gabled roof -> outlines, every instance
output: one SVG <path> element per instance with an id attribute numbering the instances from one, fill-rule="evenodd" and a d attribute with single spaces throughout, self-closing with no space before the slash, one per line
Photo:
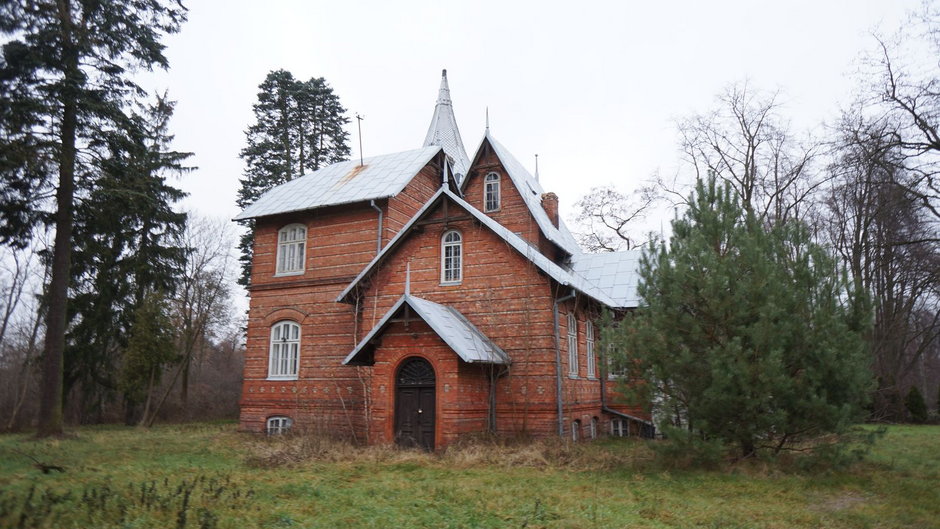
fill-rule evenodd
<path id="1" fill-rule="evenodd" d="M 420 149 L 365 158 L 361 167 L 358 160 L 341 162 L 328 166 L 275 187 L 265 193 L 256 201 L 234 218 L 239 220 L 363 201 L 390 197 L 398 194 L 422 168 L 430 162 L 441 150 L 441 146 L 428 146 Z"/>
<path id="2" fill-rule="evenodd" d="M 563 286 L 569 286 L 607 306 L 614 307 L 621 307 L 617 301 L 582 277 L 559 266 L 545 256 L 523 239 L 445 188 L 441 188 L 434 195 L 343 291 L 335 301 L 343 302 L 360 282 L 374 270 L 404 239 L 415 224 L 432 211 L 437 202 L 444 198 L 449 199 L 472 215 L 476 220 L 502 239 L 547 275 Z"/>
<path id="3" fill-rule="evenodd" d="M 524 200 L 529 210 L 545 237 L 571 255 L 581 253 L 581 249 L 574 237 L 560 218 L 557 229 L 541 205 L 541 197 L 545 192 L 541 185 L 515 157 L 491 135 L 488 129 L 474 157 L 474 161 L 479 157 L 484 144 L 488 142 L 492 147 L 494 152 L 507 172 L 515 187 Z M 466 179 L 460 183 L 462 188 Z"/>
<path id="4" fill-rule="evenodd" d="M 480 331 L 463 315 L 456 309 L 416 297 L 405 293 L 343 361 L 343 365 L 362 365 L 369 362 L 361 357 L 373 348 L 373 339 L 382 332 L 390 324 L 393 317 L 400 312 L 406 304 L 411 307 L 418 316 L 425 321 L 438 336 L 464 361 L 470 363 L 483 363 L 508 365 L 510 361 L 509 356 Z"/>
<path id="5" fill-rule="evenodd" d="M 451 158 L 458 181 L 464 178 L 470 165 L 459 131 L 454 113 L 447 79 L 446 70 L 443 69 L 439 95 L 430 125 L 423 146 L 437 145 L 442 147 L 447 155 Z"/>
<path id="6" fill-rule="evenodd" d="M 579 253 L 571 257 L 571 267 L 572 271 L 594 285 L 614 299 L 619 307 L 639 307 L 640 299 L 637 290 L 639 279 L 639 263 L 642 256 L 642 251 L 638 250 L 629 251 L 596 253 L 596 254 Z"/>

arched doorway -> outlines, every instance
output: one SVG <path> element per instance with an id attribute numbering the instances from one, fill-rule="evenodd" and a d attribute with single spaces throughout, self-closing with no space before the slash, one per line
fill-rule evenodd
<path id="1" fill-rule="evenodd" d="M 405 360 L 399 368 L 396 378 L 395 417 L 395 439 L 397 444 L 408 447 L 419 447 L 429 450 L 434 450 L 436 397 L 435 393 L 435 373 L 430 363 L 422 358 L 414 357 Z"/>

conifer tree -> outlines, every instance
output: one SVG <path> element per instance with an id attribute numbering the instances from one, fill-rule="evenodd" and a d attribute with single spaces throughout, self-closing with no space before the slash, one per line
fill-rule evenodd
<path id="1" fill-rule="evenodd" d="M 167 66 L 160 38 L 179 29 L 187 14 L 181 3 L 158 0 L 9 0 L 0 4 L 0 33 L 5 37 L 0 73 L 0 129 L 0 209 L 2 242 L 22 245 L 38 221 L 50 218 L 55 227 L 48 305 L 38 435 L 59 435 L 62 430 L 62 370 L 66 331 L 75 195 L 97 176 L 91 162 L 96 159 L 93 142 L 109 133 L 132 130 L 135 125 L 127 110 L 143 93 L 130 77 L 133 70 Z"/>
<path id="2" fill-rule="evenodd" d="M 909 414 L 911 421 L 915 423 L 925 423 L 928 418 L 928 410 L 922 394 L 916 385 L 912 385 L 905 399 L 905 406 Z"/>
<path id="3" fill-rule="evenodd" d="M 660 423 L 683 427 L 683 435 L 721 442 L 745 458 L 764 448 L 776 451 L 814 435 L 841 431 L 857 418 L 871 384 L 862 336 L 870 317 L 862 298 L 840 273 L 833 258 L 812 241 L 804 225 L 782 222 L 769 229 L 742 207 L 731 188 L 699 180 L 685 216 L 674 221 L 671 241 L 654 245 L 641 262 L 639 293 L 646 304 L 624 320 L 610 336 L 626 356 L 619 363 L 629 369 L 631 378 L 645 381 L 630 392 L 656 404 L 654 413 Z"/>
<path id="4" fill-rule="evenodd" d="M 240 155 L 246 164 L 245 176 L 241 181 L 237 204 L 242 209 L 253 203 L 266 191 L 299 176 L 333 163 L 347 159 L 349 155 L 348 134 L 344 129 L 349 120 L 344 116 L 345 110 L 331 88 L 323 78 L 312 78 L 305 82 L 297 80 L 287 70 L 277 70 L 269 73 L 259 87 L 258 101 L 253 107 L 255 122 L 246 131 L 246 144 Z M 250 279 L 254 222 L 244 222 L 248 230 L 241 238 L 239 245 L 241 251 L 242 275 L 238 282 L 246 286 Z"/>
<path id="5" fill-rule="evenodd" d="M 117 388 L 115 366 L 119 365 L 135 312 L 149 292 L 171 292 L 182 273 L 188 250 L 181 240 L 187 218 L 186 214 L 174 211 L 172 205 L 184 197 L 184 193 L 167 182 L 167 176 L 189 170 L 183 163 L 190 154 L 169 150 L 168 124 L 174 104 L 164 95 L 132 117 L 137 123 L 137 134 L 111 133 L 103 137 L 97 149 L 102 158 L 95 164 L 98 176 L 76 210 L 75 244 L 72 268 L 71 323 L 67 336 L 64 383 L 66 393 L 77 384 L 81 384 L 82 412 L 99 412 L 102 402 Z"/>

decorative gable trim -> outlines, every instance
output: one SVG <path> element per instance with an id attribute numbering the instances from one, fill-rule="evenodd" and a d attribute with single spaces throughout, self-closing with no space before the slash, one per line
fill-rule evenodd
<path id="1" fill-rule="evenodd" d="M 415 225 L 432 211 L 439 201 L 448 200 L 465 210 L 473 218 L 503 240 L 547 275 L 563 286 L 571 287 L 604 305 L 611 307 L 620 307 L 620 304 L 604 292 L 583 278 L 558 266 L 523 239 L 474 207 L 447 189 L 441 188 L 431 198 L 383 249 L 342 292 L 336 299 L 337 302 L 350 302 L 350 295 L 363 279 L 372 273 L 380 262 L 384 261 L 401 243 Z"/>
<path id="2" fill-rule="evenodd" d="M 393 318 L 407 305 L 465 362 L 506 365 L 510 364 L 509 356 L 480 331 L 462 314 L 454 308 L 412 296 L 405 293 L 343 361 L 343 365 L 371 365 L 375 360 L 370 356 L 376 345 L 376 340 L 392 322 Z"/>

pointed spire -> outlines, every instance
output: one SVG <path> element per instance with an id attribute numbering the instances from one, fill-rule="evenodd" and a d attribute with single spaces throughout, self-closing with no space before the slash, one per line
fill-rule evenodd
<path id="1" fill-rule="evenodd" d="M 446 68 L 442 73 L 442 77 L 439 94 L 432 118 L 423 146 L 437 145 L 442 147 L 447 155 L 452 159 L 455 177 L 458 182 L 466 175 L 470 162 L 462 142 L 453 110 L 447 78 Z"/>
<path id="2" fill-rule="evenodd" d="M 535 166 L 534 177 L 537 182 L 539 181 L 539 177 L 538 154 L 535 154 Z"/>
<path id="3" fill-rule="evenodd" d="M 488 106 L 486 107 L 485 120 L 485 133 L 488 134 L 489 132 L 490 127 L 489 118 Z"/>

